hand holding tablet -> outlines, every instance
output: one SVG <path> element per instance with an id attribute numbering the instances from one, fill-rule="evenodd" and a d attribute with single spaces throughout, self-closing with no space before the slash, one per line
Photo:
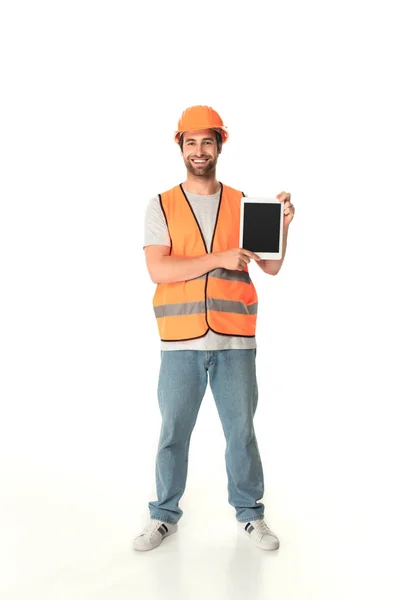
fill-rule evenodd
<path id="1" fill-rule="evenodd" d="M 278 260 L 282 258 L 283 221 L 284 213 L 284 209 L 283 202 L 275 198 L 261 197 L 257 198 L 251 197 L 242 197 L 241 202 L 240 229 L 240 247 L 255 253 L 262 259 L 274 259 Z"/>

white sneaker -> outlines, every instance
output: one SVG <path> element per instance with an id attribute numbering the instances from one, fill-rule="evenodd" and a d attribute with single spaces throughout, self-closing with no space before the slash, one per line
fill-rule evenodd
<path id="1" fill-rule="evenodd" d="M 140 535 L 134 539 L 133 546 L 135 550 L 144 551 L 153 549 L 160 545 L 163 539 L 176 532 L 178 528 L 178 523 L 169 523 L 154 519 L 150 519 L 150 523 L 145 527 Z"/>
<path id="2" fill-rule="evenodd" d="M 274 550 L 279 548 L 279 540 L 275 533 L 274 534 L 262 518 L 246 522 L 238 522 L 238 527 L 240 531 L 258 547 L 267 550 Z"/>

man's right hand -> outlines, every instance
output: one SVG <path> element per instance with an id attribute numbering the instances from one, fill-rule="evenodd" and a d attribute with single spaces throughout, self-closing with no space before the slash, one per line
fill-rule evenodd
<path id="1" fill-rule="evenodd" d="M 262 259 L 258 255 L 251 251 L 240 248 L 237 248 L 217 253 L 220 259 L 220 267 L 224 268 L 228 270 L 243 270 L 252 259 L 259 261 Z"/>

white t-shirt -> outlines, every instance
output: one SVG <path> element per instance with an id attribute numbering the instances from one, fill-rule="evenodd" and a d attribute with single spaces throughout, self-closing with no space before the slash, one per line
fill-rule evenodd
<path id="1" fill-rule="evenodd" d="M 161 341 L 161 350 L 212 350 L 235 349 L 247 349 L 256 348 L 256 337 L 245 337 L 221 335 L 209 330 L 203 337 L 190 340 L 173 342 Z M 188 199 L 201 229 L 209 252 L 213 235 L 220 195 L 220 191 L 212 195 L 202 195 L 194 194 L 185 190 Z M 159 196 L 150 199 L 145 213 L 144 246 L 153 245 L 163 245 L 170 246 L 170 238 L 166 221 L 160 205 Z"/>

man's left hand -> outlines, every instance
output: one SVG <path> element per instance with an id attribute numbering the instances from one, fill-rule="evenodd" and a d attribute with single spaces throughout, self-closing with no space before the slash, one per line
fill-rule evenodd
<path id="1" fill-rule="evenodd" d="M 293 218 L 295 210 L 294 206 L 291 202 L 291 194 L 283 191 L 275 197 L 284 203 L 284 221 L 283 226 L 287 229 Z"/>

